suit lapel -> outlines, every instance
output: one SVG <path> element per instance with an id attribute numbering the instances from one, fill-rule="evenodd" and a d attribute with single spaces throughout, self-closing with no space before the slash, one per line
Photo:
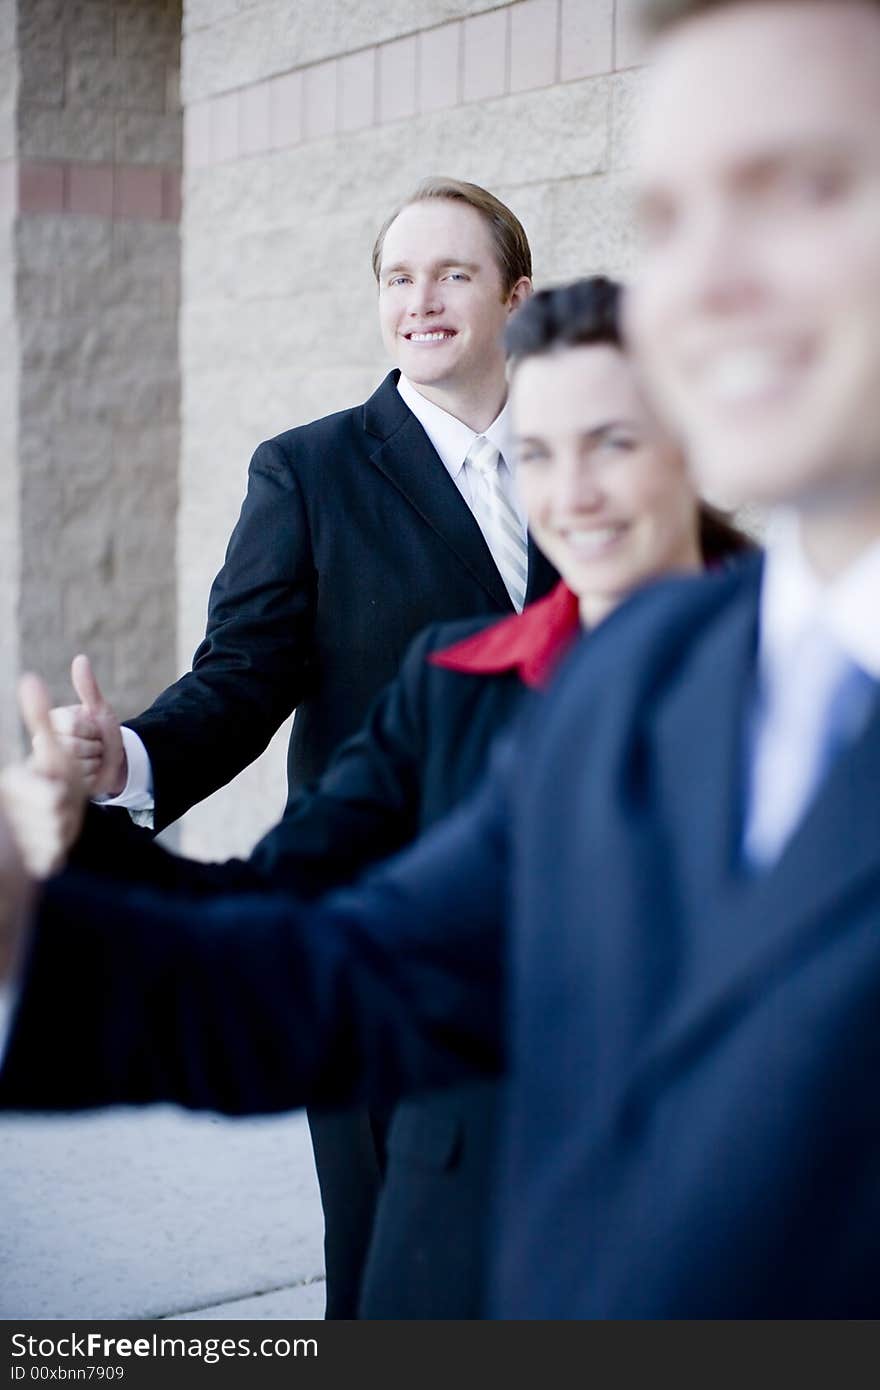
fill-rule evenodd
<path id="1" fill-rule="evenodd" d="M 684 1056 L 702 1046 L 764 990 L 772 978 L 784 972 L 827 934 L 841 930 L 847 900 L 880 874 L 880 714 L 878 707 L 863 735 L 842 753 L 775 866 L 752 879 L 744 874 L 717 880 L 714 894 L 703 901 L 702 916 L 691 914 L 691 933 L 703 936 L 702 967 L 686 1002 L 673 1013 L 638 1070 L 636 1085 L 641 1086 L 676 1068 Z"/>
<path id="2" fill-rule="evenodd" d="M 676 673 L 674 696 L 651 713 L 657 774 L 656 793 L 657 818 L 675 851 L 674 870 L 688 913 L 727 880 L 737 865 L 742 818 L 743 729 L 754 667 L 757 632 L 757 598 L 760 570 L 756 564 L 724 622 L 715 625 L 707 640 L 697 644 Z"/>
<path id="3" fill-rule="evenodd" d="M 528 539 L 528 579 L 526 597 L 527 604 L 538 598 L 548 594 L 560 577 L 553 567 L 538 547 L 529 532 Z"/>
<path id="4" fill-rule="evenodd" d="M 391 372 L 363 408 L 366 433 L 374 437 L 376 444 L 370 455 L 371 462 L 405 498 L 437 535 L 441 537 L 475 580 L 489 595 L 500 611 L 510 611 L 512 606 L 502 579 L 476 521 L 418 421 L 402 400 L 396 388 L 398 372 Z"/>

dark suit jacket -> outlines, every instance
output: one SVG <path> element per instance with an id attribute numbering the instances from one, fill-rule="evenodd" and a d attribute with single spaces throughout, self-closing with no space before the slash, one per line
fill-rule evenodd
<path id="1" fill-rule="evenodd" d="M 742 571 L 664 585 L 622 608 L 569 660 L 540 714 L 501 755 L 477 796 L 393 865 L 319 908 L 266 898 L 193 907 L 86 881 L 60 881 L 47 892 L 2 1084 L 4 1101 L 59 1106 L 161 1098 L 235 1110 L 283 1108 L 321 1095 L 392 1094 L 507 1065 L 499 1196 L 495 1205 L 494 1312 L 511 1318 L 875 1317 L 880 1309 L 880 823 L 880 715 L 839 759 L 777 865 L 758 877 L 744 871 L 740 854 L 743 733 L 755 666 L 757 571 L 753 562 Z M 45 1039 L 55 1027 L 66 1042 L 62 1050 Z"/>
<path id="2" fill-rule="evenodd" d="M 224 784 L 257 758 L 287 715 L 297 709 L 288 755 L 290 792 L 323 771 L 334 749 L 361 725 L 373 696 L 395 675 L 409 641 L 429 623 L 479 614 L 498 615 L 512 612 L 508 594 L 477 523 L 417 420 L 399 395 L 395 370 L 366 403 L 295 429 L 260 445 L 251 460 L 247 495 L 221 571 L 211 589 L 206 636 L 195 654 L 193 668 L 130 724 L 147 746 L 154 776 L 155 828 L 160 829 Z M 381 1169 L 382 1116 L 358 1112 L 345 1117 L 309 1116 L 325 1215 L 328 1316 L 353 1316 L 363 1254 L 369 1235 Z M 530 542 L 527 602 L 547 592 L 557 576 Z"/>
<path id="3" fill-rule="evenodd" d="M 398 394 L 394 370 L 366 403 L 292 430 L 260 445 L 251 460 L 247 495 L 222 568 L 211 589 L 206 636 L 194 656 L 193 669 L 163 693 L 145 713 L 128 722 L 146 744 L 154 774 L 157 831 L 250 765 L 294 707 L 298 709 L 287 761 L 291 788 L 321 773 L 338 744 L 359 728 L 374 696 L 395 675 L 410 639 L 431 622 L 512 612 L 506 589 L 474 518 L 418 422 Z M 557 577 L 540 552 L 530 543 L 528 601 L 547 592 Z"/>
<path id="4" fill-rule="evenodd" d="M 72 862 L 124 879 L 198 895 L 284 889 L 310 898 L 354 879 L 360 872 L 403 847 L 462 800 L 484 769 L 493 738 L 507 724 L 526 693 L 514 669 L 486 676 L 431 665 L 427 657 L 496 621 L 482 618 L 431 627 L 413 641 L 397 677 L 375 701 L 364 727 L 337 752 L 320 781 L 291 800 L 281 822 L 258 845 L 249 860 L 210 864 L 178 858 L 132 827 L 128 817 L 112 818 L 93 807 Z M 478 1318 L 485 1309 L 485 1235 L 495 1131 L 496 1087 L 487 1081 L 446 1089 L 398 1107 L 387 1139 L 387 1169 L 377 1204 L 360 1302 L 360 1315 L 367 1318 Z"/>

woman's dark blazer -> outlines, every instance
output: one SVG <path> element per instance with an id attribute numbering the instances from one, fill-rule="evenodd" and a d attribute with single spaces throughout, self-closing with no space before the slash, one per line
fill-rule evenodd
<path id="1" fill-rule="evenodd" d="M 362 871 L 400 849 L 445 814 L 471 790 L 484 769 L 493 737 L 510 721 L 527 691 L 514 668 L 487 674 L 448 669 L 432 663 L 428 657 L 498 622 L 484 617 L 430 627 L 411 644 L 398 676 L 375 702 L 363 729 L 342 747 L 321 779 L 292 800 L 281 822 L 258 844 L 250 860 L 204 865 L 172 856 L 121 818 L 92 809 L 73 862 L 123 877 L 135 877 L 196 894 L 287 887 L 309 898 L 352 880 Z M 401 1104 L 388 1130 L 386 1178 L 379 1199 L 361 1292 L 360 1315 L 371 1318 L 475 1318 L 481 1315 L 484 1266 L 483 1230 L 491 1194 L 491 1159 L 497 1084 L 483 1081 Z M 527 611 L 527 620 L 533 625 L 551 598 Z M 517 627 L 523 619 L 507 619 L 505 627 Z"/>

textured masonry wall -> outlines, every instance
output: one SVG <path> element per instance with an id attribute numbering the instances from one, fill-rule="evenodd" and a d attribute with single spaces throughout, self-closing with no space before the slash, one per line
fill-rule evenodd
<path id="1" fill-rule="evenodd" d="M 18 373 L 14 295 L 13 231 L 14 215 L 12 160 L 15 143 L 15 107 L 18 77 L 14 16 L 11 0 L 0 0 L 0 344 L 0 546 L 0 761 L 8 760 L 18 749 L 18 723 L 15 707 L 15 684 L 18 667 L 18 528 L 17 404 Z"/>
<path id="2" fill-rule="evenodd" d="M 203 630 L 207 593 L 244 494 L 247 460 L 261 438 L 365 398 L 387 370 L 379 339 L 369 254 L 376 231 L 389 207 L 427 173 L 444 173 L 477 181 L 503 197 L 521 217 L 532 242 L 538 286 L 598 270 L 625 273 L 633 257 L 627 217 L 626 136 L 638 93 L 640 53 L 632 35 L 630 0 L 525 0 L 500 5 L 469 0 L 346 0 L 187 0 L 184 14 L 183 75 L 185 150 L 181 359 L 183 389 L 181 499 L 179 526 L 179 670 L 185 670 Z M 259 764 L 186 818 L 184 841 L 189 852 L 210 855 L 245 851 L 283 808 L 285 729 Z"/>
<path id="3" fill-rule="evenodd" d="M 175 607 L 174 552 L 179 446 L 179 375 L 177 339 L 179 296 L 179 192 L 182 123 L 179 94 L 180 0 L 16 0 L 13 46 L 20 74 L 12 140 L 4 144 L 7 198 L 13 205 L 11 248 L 18 375 L 11 405 L 0 416 L 17 415 L 20 665 L 44 672 L 56 698 L 70 699 L 69 662 L 75 651 L 88 650 L 107 691 L 123 715 L 138 711 L 174 674 Z"/>

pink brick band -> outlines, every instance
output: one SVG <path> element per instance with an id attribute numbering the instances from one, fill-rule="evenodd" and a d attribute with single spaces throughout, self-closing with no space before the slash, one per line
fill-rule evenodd
<path id="1" fill-rule="evenodd" d="M 185 110 L 186 167 L 202 168 L 462 105 L 496 98 L 608 72 L 615 66 L 612 49 L 613 0 L 523 0 L 439 25 L 289 71 L 194 103 Z"/>
<path id="2" fill-rule="evenodd" d="M 169 222 L 179 221 L 181 205 L 181 174 L 179 169 L 161 166 L 64 162 L 20 161 L 7 176 L 15 211 L 22 215 L 76 215 L 119 220 Z"/>

